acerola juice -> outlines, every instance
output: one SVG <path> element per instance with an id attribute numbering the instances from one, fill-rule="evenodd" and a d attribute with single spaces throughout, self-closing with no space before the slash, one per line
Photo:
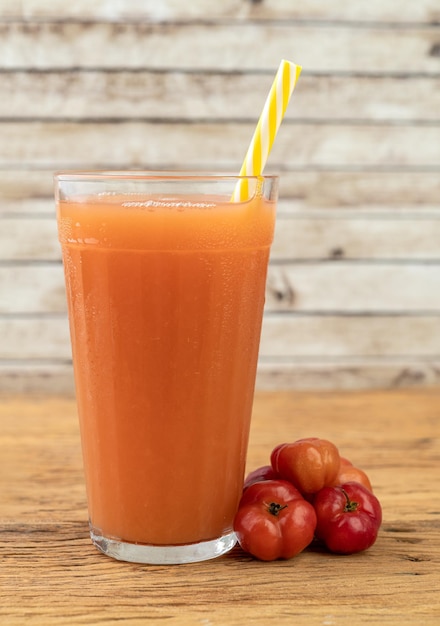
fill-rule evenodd
<path id="1" fill-rule="evenodd" d="M 264 300 L 266 272 L 275 219 L 275 203 L 260 197 L 241 203 L 229 202 L 229 197 L 96 194 L 58 202 L 59 233 L 62 244 L 91 528 L 104 536 L 127 542 L 157 545 L 175 545 L 212 540 L 231 532 L 233 517 L 241 495 Z"/>

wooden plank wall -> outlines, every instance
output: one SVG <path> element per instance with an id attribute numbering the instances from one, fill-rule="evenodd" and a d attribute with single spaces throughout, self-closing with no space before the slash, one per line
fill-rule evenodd
<path id="1" fill-rule="evenodd" d="M 305 67 L 266 171 L 282 173 L 281 194 L 276 237 L 270 266 L 258 381 L 259 387 L 332 388 L 386 387 L 436 384 L 440 379 L 440 5 L 438 0 L 375 0 L 351 2 L 340 0 L 220 0 L 131 0 L 75 0 L 0 0 L 0 389 L 27 391 L 72 391 L 72 375 L 60 252 L 57 242 L 52 195 L 52 171 L 61 168 L 198 168 L 237 172 L 280 58 L 292 59 Z"/>

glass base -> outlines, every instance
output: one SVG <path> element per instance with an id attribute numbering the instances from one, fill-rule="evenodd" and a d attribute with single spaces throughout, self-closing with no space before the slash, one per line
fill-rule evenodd
<path id="1" fill-rule="evenodd" d="M 216 558 L 224 554 L 233 548 L 237 540 L 234 532 L 217 539 L 188 545 L 162 546 L 130 543 L 113 539 L 106 538 L 91 527 L 90 534 L 93 544 L 103 553 L 118 560 L 130 562 L 157 565 L 193 563 Z"/>

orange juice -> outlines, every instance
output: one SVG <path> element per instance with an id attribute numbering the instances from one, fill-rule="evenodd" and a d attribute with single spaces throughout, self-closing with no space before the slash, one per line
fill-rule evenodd
<path id="1" fill-rule="evenodd" d="M 232 203 L 229 196 L 106 194 L 61 199 L 58 203 L 59 232 L 63 253 L 91 532 L 115 541 L 156 546 L 176 546 L 211 541 L 232 533 L 232 522 L 241 493 L 253 397 L 269 250 L 274 231 L 275 203 L 259 195 L 243 203 Z"/>

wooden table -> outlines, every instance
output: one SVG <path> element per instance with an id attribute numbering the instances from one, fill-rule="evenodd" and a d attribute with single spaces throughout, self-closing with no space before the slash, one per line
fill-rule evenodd
<path id="1" fill-rule="evenodd" d="M 71 399 L 49 398 L 3 398 L 0 403 L 0 623 L 5 625 L 40 624 L 121 624 L 133 626 L 146 623 L 211 625 L 272 624 L 299 624 L 333 626 L 368 624 L 419 625 L 440 625 L 440 389 L 384 392 L 336 393 L 260 392 L 256 397 L 249 453 L 249 470 L 267 462 L 271 448 L 279 442 L 313 435 L 333 439 L 343 453 L 368 472 L 384 509 L 384 521 L 377 543 L 365 553 L 344 557 L 309 549 L 291 561 L 266 563 L 255 561 L 238 548 L 216 561 L 180 566 L 148 566 L 117 562 L 98 553 L 89 540 L 75 404 Z"/>

